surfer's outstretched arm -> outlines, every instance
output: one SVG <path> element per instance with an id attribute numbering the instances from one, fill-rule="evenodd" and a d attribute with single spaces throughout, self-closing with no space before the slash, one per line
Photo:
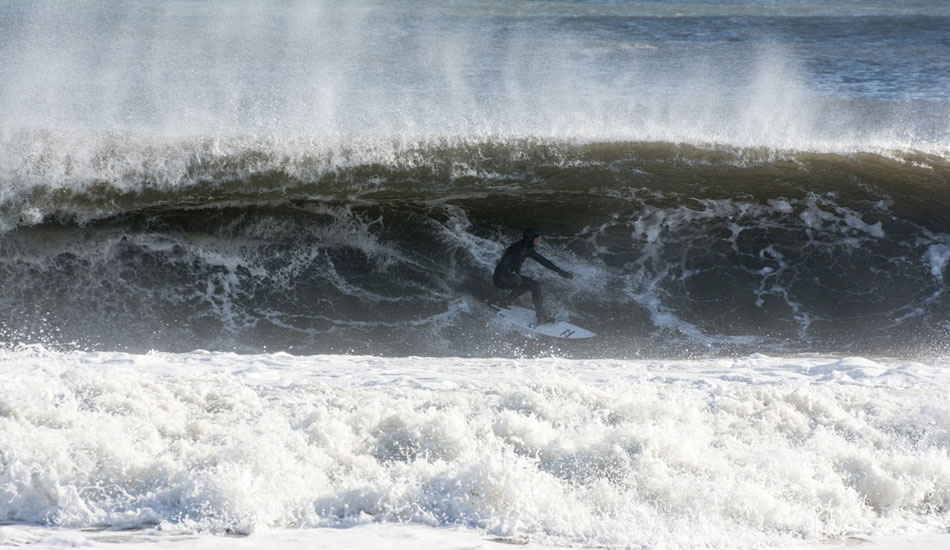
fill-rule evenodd
<path id="1" fill-rule="evenodd" d="M 530 257 L 545 267 L 554 271 L 562 277 L 566 279 L 573 279 L 573 274 L 561 269 L 552 262 L 538 253 L 532 248 L 529 253 Z"/>

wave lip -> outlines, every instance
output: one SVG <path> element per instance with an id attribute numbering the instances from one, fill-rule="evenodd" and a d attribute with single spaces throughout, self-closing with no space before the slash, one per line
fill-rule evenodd
<path id="1" fill-rule="evenodd" d="M 802 170 L 824 170 L 837 179 L 845 172 L 860 179 L 892 178 L 894 187 L 946 180 L 949 160 L 947 147 L 927 150 L 880 147 L 868 144 L 858 148 L 805 149 L 662 141 L 605 141 L 530 137 L 484 137 L 370 138 L 335 142 L 306 138 L 218 137 L 160 138 L 121 133 L 20 132 L 4 133 L 0 143 L 0 181 L 5 182 L 0 197 L 0 229 L 39 223 L 53 214 L 83 220 L 145 209 L 234 204 L 316 198 L 343 200 L 367 196 L 420 198 L 481 192 L 508 185 L 511 189 L 557 183 L 557 190 L 583 190 L 602 181 L 596 170 L 605 170 L 618 184 L 638 184 L 636 176 L 666 168 L 676 184 L 700 177 L 748 179 L 752 176 L 796 178 Z M 833 180 L 819 185 L 838 185 Z M 552 181 L 561 173 L 563 181 Z"/>

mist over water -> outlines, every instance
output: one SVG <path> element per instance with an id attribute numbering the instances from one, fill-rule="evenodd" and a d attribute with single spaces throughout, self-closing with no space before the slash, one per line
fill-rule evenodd
<path id="1" fill-rule="evenodd" d="M 283 3 L 268 6 L 242 2 L 88 3 L 75 10 L 55 2 L 7 3 L 3 7 L 4 86 L 0 90 L 4 129 L 127 131 L 169 138 L 193 135 L 306 136 L 324 143 L 361 137 L 413 139 L 430 136 L 533 136 L 611 140 L 708 142 L 791 148 L 939 148 L 947 144 L 946 113 L 930 102 L 948 101 L 943 12 L 917 18 L 879 6 L 843 29 L 833 8 L 820 3 L 787 16 L 762 16 L 753 3 L 746 12 L 709 14 L 685 4 L 685 13 L 649 4 L 644 8 L 609 4 L 553 5 L 559 16 L 541 16 L 551 5 L 489 3 L 455 10 L 442 3 Z M 867 43 L 874 52 L 843 54 Z"/>

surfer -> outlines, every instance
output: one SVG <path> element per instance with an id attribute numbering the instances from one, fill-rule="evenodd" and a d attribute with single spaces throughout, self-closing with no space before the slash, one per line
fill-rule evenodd
<path id="1" fill-rule="evenodd" d="M 540 235 L 533 227 L 524 229 L 521 240 L 515 242 L 508 246 L 495 268 L 492 279 L 495 287 L 511 291 L 501 305 L 505 308 L 526 291 L 531 291 L 538 324 L 552 322 L 553 318 L 545 314 L 543 310 L 540 287 L 539 283 L 529 277 L 521 275 L 521 268 L 525 259 L 529 257 L 544 266 L 556 272 L 565 279 L 574 279 L 572 274 L 559 268 L 555 264 L 538 253 L 535 249 L 540 241 Z"/>

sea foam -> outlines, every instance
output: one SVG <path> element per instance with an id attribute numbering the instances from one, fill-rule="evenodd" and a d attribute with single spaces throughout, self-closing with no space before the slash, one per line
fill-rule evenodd
<path id="1" fill-rule="evenodd" d="M 0 515 L 13 524 L 76 529 L 144 529 L 155 536 L 249 534 L 289 528 L 350 527 L 391 522 L 441 528 L 451 526 L 508 540 L 552 545 L 630 547 L 772 547 L 945 530 L 950 512 L 950 414 L 946 365 L 848 358 L 755 356 L 691 361 L 604 361 L 384 358 L 331 356 L 243 355 L 201 352 L 184 354 L 60 353 L 29 347 L 0 353 Z"/>

